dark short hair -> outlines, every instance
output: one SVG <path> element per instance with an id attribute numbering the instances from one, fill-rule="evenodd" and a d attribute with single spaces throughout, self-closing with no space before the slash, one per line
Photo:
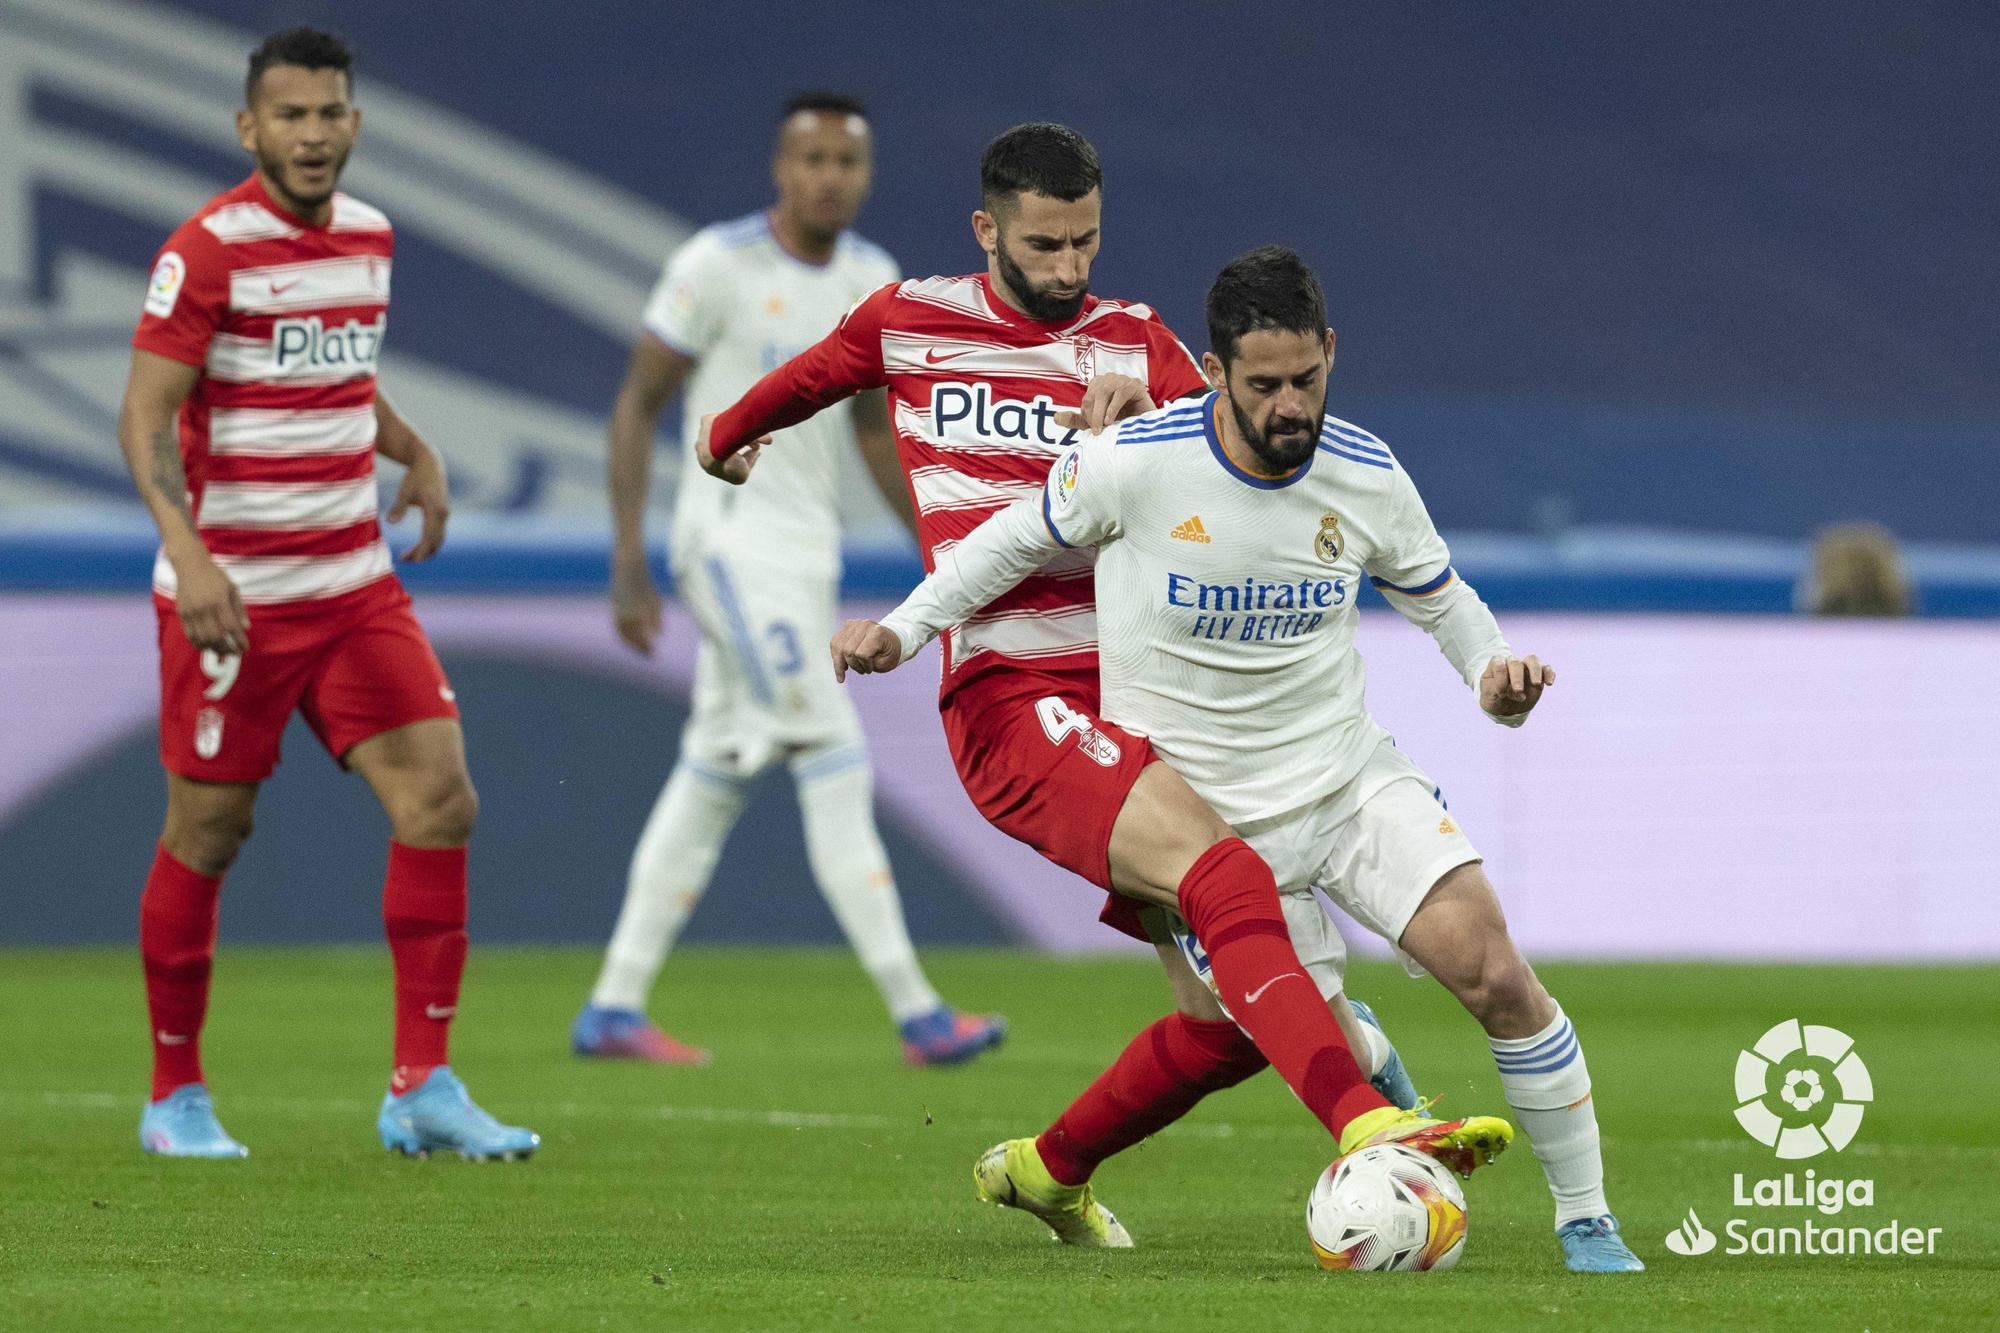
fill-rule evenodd
<path id="1" fill-rule="evenodd" d="M 1097 152 L 1085 137 L 1071 128 L 1046 121 L 1016 125 L 993 140 L 983 152 L 980 166 L 982 201 L 988 213 L 1021 192 L 1031 192 L 1066 202 L 1074 201 L 1102 187 L 1102 171 Z"/>
<path id="2" fill-rule="evenodd" d="M 1328 326 L 1325 298 L 1316 276 L 1297 253 L 1283 246 L 1265 245 L 1241 255 L 1222 269 L 1207 294 L 1206 311 L 1211 350 L 1226 366 L 1233 360 L 1240 338 L 1251 331 L 1273 329 L 1319 337 Z"/>
<path id="3" fill-rule="evenodd" d="M 327 32 L 302 26 L 269 35 L 251 54 L 245 84 L 246 105 L 253 101 L 261 75 L 272 66 L 291 65 L 313 70 L 330 68 L 340 71 L 345 77 L 350 97 L 353 89 L 352 52 L 344 39 Z"/>
<path id="4" fill-rule="evenodd" d="M 779 121 L 781 126 L 800 112 L 823 113 L 842 116 L 858 116 L 865 120 L 869 119 L 866 109 L 858 100 L 848 95 L 822 90 L 803 92 L 789 99 L 784 106 Z"/>

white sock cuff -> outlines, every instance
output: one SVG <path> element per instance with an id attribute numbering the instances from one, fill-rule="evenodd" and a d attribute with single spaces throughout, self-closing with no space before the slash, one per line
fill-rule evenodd
<path id="1" fill-rule="evenodd" d="M 1510 1039 L 1488 1038 L 1509 1104 L 1522 1109 L 1560 1109 L 1581 1100 L 1590 1093 L 1589 1073 L 1575 1029 L 1559 1006 L 1552 1020 L 1543 1030 L 1526 1038 Z"/>

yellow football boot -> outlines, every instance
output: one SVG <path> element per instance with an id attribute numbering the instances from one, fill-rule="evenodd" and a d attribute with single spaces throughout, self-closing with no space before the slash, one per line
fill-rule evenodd
<path id="1" fill-rule="evenodd" d="M 1073 1187 L 1056 1181 L 1046 1168 L 1032 1138 L 1020 1138 L 996 1145 L 979 1158 L 972 1171 L 979 1199 L 996 1205 L 1022 1209 L 1043 1221 L 1060 1243 L 1087 1248 L 1133 1248 L 1133 1239 L 1114 1215 L 1096 1201 L 1089 1183 Z"/>
<path id="2" fill-rule="evenodd" d="M 1435 1158 L 1462 1177 L 1469 1177 L 1478 1166 L 1491 1163 L 1510 1145 L 1515 1131 L 1507 1120 L 1491 1116 L 1473 1116 L 1447 1121 L 1436 1120 L 1427 1113 L 1437 1099 L 1422 1099 L 1411 1109 L 1384 1107 L 1365 1113 L 1350 1122 L 1340 1134 L 1339 1147 L 1342 1157 L 1365 1146 L 1394 1142 Z"/>

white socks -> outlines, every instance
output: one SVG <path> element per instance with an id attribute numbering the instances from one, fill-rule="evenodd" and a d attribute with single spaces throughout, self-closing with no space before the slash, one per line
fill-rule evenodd
<path id="1" fill-rule="evenodd" d="M 797 789 L 812 874 L 844 933 L 897 1023 L 929 1013 L 942 1004 L 917 962 L 872 810 L 872 779 L 866 753 L 857 743 L 798 753 L 789 763 Z M 746 785 L 730 776 L 685 759 L 678 764 L 652 810 L 632 856 L 625 899 L 591 1001 L 599 1007 L 645 1011 L 660 967 L 710 882 L 722 847 L 743 809 Z"/>
<path id="2" fill-rule="evenodd" d="M 797 753 L 789 762 L 800 805 L 809 860 L 815 879 L 860 962 L 876 984 L 893 1018 L 899 1023 L 933 1012 L 942 1002 L 918 964 L 885 852 L 876 827 L 872 804 L 872 775 L 867 756 L 860 744 L 848 744 Z"/>
<path id="3" fill-rule="evenodd" d="M 652 809 L 631 858 L 625 899 L 590 1002 L 600 1007 L 644 1011 L 655 980 L 665 958 L 711 880 L 718 855 L 745 803 L 744 784 L 732 777 L 684 759 L 676 767 Z"/>
<path id="4" fill-rule="evenodd" d="M 1555 1202 L 1556 1226 L 1581 1218 L 1594 1218 L 1610 1212 L 1605 1196 L 1600 1143 L 1586 1063 L 1573 1027 L 1560 1008 L 1544 1030 L 1520 1040 L 1489 1038 L 1506 1100 L 1516 1114 L 1545 1173 Z"/>

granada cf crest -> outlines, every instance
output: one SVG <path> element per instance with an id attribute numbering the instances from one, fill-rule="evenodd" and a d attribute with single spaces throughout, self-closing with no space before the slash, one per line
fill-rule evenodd
<path id="1" fill-rule="evenodd" d="M 1323 514 L 1314 542 L 1314 550 L 1317 557 L 1324 564 L 1331 565 L 1337 562 L 1343 548 L 1337 513 Z"/>
<path id="2" fill-rule="evenodd" d="M 1093 340 L 1087 337 L 1079 337 L 1071 340 L 1078 376 L 1087 384 L 1095 376 L 1095 345 Z"/>

